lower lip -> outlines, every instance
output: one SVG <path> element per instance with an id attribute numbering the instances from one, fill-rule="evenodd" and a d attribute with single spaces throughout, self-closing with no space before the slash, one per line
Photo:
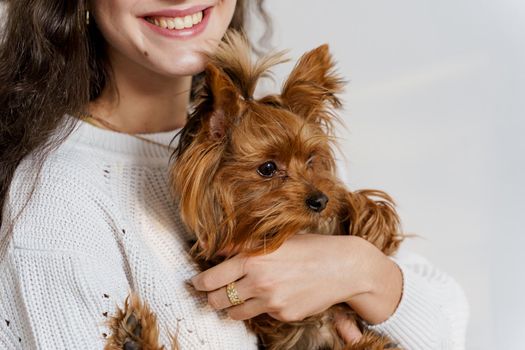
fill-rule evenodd
<path id="1" fill-rule="evenodd" d="M 180 29 L 181 30 L 173 29 L 169 29 L 163 28 L 149 22 L 145 18 L 141 18 L 144 23 L 150 28 L 157 33 L 170 38 L 185 39 L 189 39 L 194 37 L 204 31 L 208 23 L 212 8 L 210 7 L 203 10 L 203 17 L 202 21 L 190 28 Z"/>

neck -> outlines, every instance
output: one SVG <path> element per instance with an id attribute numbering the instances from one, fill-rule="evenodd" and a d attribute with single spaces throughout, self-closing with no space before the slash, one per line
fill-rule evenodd
<path id="1" fill-rule="evenodd" d="M 99 97 L 89 103 L 88 112 L 110 123 L 120 131 L 134 134 L 139 133 L 153 133 L 173 130 L 185 126 L 191 86 L 191 76 L 166 77 L 128 60 L 114 52 L 110 52 L 110 60 L 113 68 L 111 84 L 107 84 Z"/>

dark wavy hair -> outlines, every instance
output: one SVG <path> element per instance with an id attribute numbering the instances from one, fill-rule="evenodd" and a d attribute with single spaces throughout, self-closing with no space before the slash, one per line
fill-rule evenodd
<path id="1" fill-rule="evenodd" d="M 51 0 L 0 0 L 0 5 L 5 7 L 0 31 L 0 227 L 2 223 L 2 211 L 15 170 L 23 158 L 31 153 L 36 161 L 36 173 L 38 174 L 48 154 L 65 140 L 78 122 L 78 118 L 65 118 L 66 113 L 78 117 L 89 101 L 96 98 L 111 79 L 111 71 L 105 49 L 105 42 L 93 19 L 87 26 L 86 17 L 87 1 Z M 266 30 L 259 43 L 267 41 L 271 33 L 270 19 L 263 7 L 264 0 L 237 0 L 237 5 L 229 28 L 244 31 L 248 16 L 252 10 L 260 16 L 266 26 Z M 194 80 L 193 89 L 199 80 L 197 75 Z"/>

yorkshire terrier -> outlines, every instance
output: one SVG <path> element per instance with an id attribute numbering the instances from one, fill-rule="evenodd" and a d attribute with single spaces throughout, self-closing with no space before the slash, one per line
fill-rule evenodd
<path id="1" fill-rule="evenodd" d="M 201 267 L 206 268 L 238 253 L 262 254 L 274 251 L 287 239 L 299 232 L 310 232 L 331 235 L 355 235 L 367 240 L 388 255 L 395 252 L 403 238 L 392 199 L 386 193 L 375 190 L 349 191 L 337 177 L 335 169 L 333 124 L 338 120 L 335 111 L 342 106 L 339 97 L 344 84 L 337 74 L 327 45 L 323 45 L 303 55 L 284 84 L 281 93 L 257 98 L 253 96 L 258 80 L 269 73 L 271 67 L 286 60 L 282 52 L 252 62 L 248 43 L 243 35 L 229 32 L 205 68 L 205 78 L 196 95 L 195 108 L 181 134 L 179 144 L 174 154 L 177 158 L 170 174 L 172 190 L 179 203 L 181 219 L 196 237 L 191 253 Z M 312 349 L 359 350 L 400 349 L 390 338 L 369 331 L 358 315 L 344 303 L 301 321 L 285 323 L 264 314 L 247 321 L 247 326 L 258 335 L 262 348 L 274 350 L 308 350 Z M 158 332 L 155 317 L 140 300 L 132 296 L 111 322 L 112 334 L 105 349 L 163 349 L 157 344 Z M 342 313 L 356 323 L 364 335 L 354 344 L 345 344 L 336 329 L 335 318 Z"/>

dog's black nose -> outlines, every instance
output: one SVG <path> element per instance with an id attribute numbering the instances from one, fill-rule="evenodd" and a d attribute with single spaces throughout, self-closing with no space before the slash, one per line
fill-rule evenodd
<path id="1" fill-rule="evenodd" d="M 320 212 L 326 208 L 326 205 L 328 201 L 328 197 L 323 193 L 319 191 L 316 192 L 312 193 L 307 197 L 307 198 L 305 202 L 310 209 L 316 212 Z"/>

